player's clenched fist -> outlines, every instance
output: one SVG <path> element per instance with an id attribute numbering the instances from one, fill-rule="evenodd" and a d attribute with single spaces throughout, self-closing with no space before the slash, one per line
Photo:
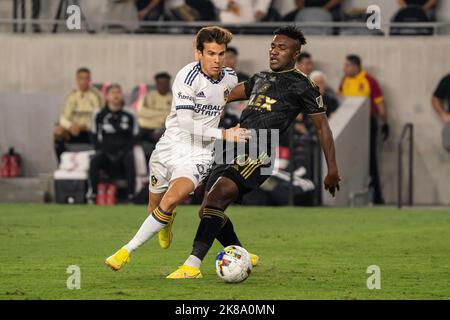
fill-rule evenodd
<path id="1" fill-rule="evenodd" d="M 235 127 L 228 129 L 222 131 L 222 136 L 223 140 L 229 141 L 232 142 L 245 142 L 245 141 L 250 139 L 251 137 L 251 131 L 247 129 L 241 128 L 240 129 L 240 124 L 237 124 Z"/>

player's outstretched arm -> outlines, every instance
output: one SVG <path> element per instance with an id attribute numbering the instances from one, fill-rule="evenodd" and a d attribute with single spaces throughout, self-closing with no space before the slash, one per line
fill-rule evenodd
<path id="1" fill-rule="evenodd" d="M 237 84 L 230 93 L 227 100 L 227 103 L 235 101 L 247 100 L 248 98 L 245 92 L 245 86 L 243 82 L 240 82 L 242 83 Z"/>
<path id="2" fill-rule="evenodd" d="M 328 173 L 324 180 L 324 185 L 325 189 L 329 191 L 334 198 L 336 189 L 339 190 L 339 184 L 340 178 L 338 172 L 337 164 L 335 156 L 335 151 L 334 142 L 331 130 L 325 112 L 321 113 L 310 115 L 315 127 L 316 127 L 321 147 L 322 147 L 325 157 L 327 163 Z"/>
<path id="3" fill-rule="evenodd" d="M 200 123 L 196 123 L 193 118 L 194 116 L 193 106 L 192 108 L 180 109 L 177 110 L 177 116 L 180 129 L 184 130 L 190 134 L 203 137 L 209 139 L 213 138 L 218 139 L 226 140 L 232 142 L 244 142 L 249 139 L 250 139 L 251 133 L 249 130 L 242 128 L 241 129 L 239 124 L 232 128 L 225 130 L 212 127 L 204 125 Z"/>
<path id="4" fill-rule="evenodd" d="M 240 128 L 239 122 L 236 126 L 222 131 L 222 140 L 224 140 L 234 142 L 244 142 L 247 140 L 251 139 L 251 131 L 247 129 Z"/>

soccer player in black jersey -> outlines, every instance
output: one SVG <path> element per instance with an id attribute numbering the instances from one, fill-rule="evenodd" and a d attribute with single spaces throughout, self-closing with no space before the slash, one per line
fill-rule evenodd
<path id="1" fill-rule="evenodd" d="M 254 130 L 255 134 L 252 138 L 257 140 L 266 139 L 263 143 L 252 144 L 252 140 L 244 145 L 244 149 L 237 148 L 238 152 L 230 163 L 215 164 L 208 178 L 205 196 L 200 212 L 201 219 L 194 242 L 192 252 L 184 264 L 167 277 L 171 279 L 201 278 L 200 265 L 216 237 L 223 246 L 234 245 L 241 246 L 230 219 L 223 213 L 231 203 L 240 201 L 243 195 L 258 187 L 271 175 L 266 172 L 269 166 L 268 160 L 273 154 L 273 142 L 270 135 L 266 138 L 262 129 L 276 129 L 281 134 L 289 127 L 300 112 L 308 114 L 317 129 L 319 140 L 324 153 L 328 169 L 328 173 L 324 180 L 324 188 L 334 195 L 339 188 L 339 176 L 335 156 L 334 141 L 330 130 L 321 96 L 317 87 L 307 76 L 295 69 L 295 62 L 301 50 L 301 45 L 307 44 L 301 30 L 291 26 L 276 29 L 269 52 L 271 72 L 259 72 L 248 80 L 237 85 L 229 95 L 228 102 L 249 99 L 248 105 L 242 113 L 240 120 L 241 127 Z M 258 259 L 257 255 L 252 255 L 252 265 L 256 264 Z M 227 158 L 229 150 L 225 150 L 223 159 Z"/>

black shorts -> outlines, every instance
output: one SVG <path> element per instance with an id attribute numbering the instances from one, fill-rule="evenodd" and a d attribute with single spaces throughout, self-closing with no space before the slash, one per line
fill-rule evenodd
<path id="1" fill-rule="evenodd" d="M 241 203 L 244 195 L 257 188 L 270 176 L 270 158 L 266 154 L 264 154 L 259 156 L 257 160 L 247 160 L 239 161 L 235 159 L 233 164 L 214 164 L 211 170 L 206 183 L 206 191 L 208 192 L 220 177 L 226 177 L 232 180 L 239 187 L 239 195 L 236 201 L 237 203 Z M 264 163 L 268 158 L 269 163 Z"/>

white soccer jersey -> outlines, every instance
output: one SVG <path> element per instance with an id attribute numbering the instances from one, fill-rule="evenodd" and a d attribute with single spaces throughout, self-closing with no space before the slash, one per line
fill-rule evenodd
<path id="1" fill-rule="evenodd" d="M 177 110 L 185 109 L 194 111 L 193 119 L 195 128 L 208 127 L 217 128 L 220 121 L 220 115 L 226 103 L 228 95 L 237 84 L 237 77 L 235 71 L 230 68 L 222 68 L 219 80 L 214 80 L 200 70 L 200 62 L 194 62 L 187 65 L 179 71 L 173 83 L 172 90 L 173 97 L 171 111 L 167 118 L 165 123 L 166 129 L 163 139 L 167 139 L 175 141 L 179 141 L 181 136 L 185 134 L 180 128 L 177 116 Z M 213 150 L 214 139 L 209 138 L 197 139 L 196 147 L 201 147 L 209 150 Z"/>
<path id="2" fill-rule="evenodd" d="M 221 131 L 217 129 L 222 111 L 226 103 L 227 96 L 237 84 L 237 75 L 231 68 L 222 68 L 219 80 L 215 80 L 209 77 L 200 70 L 199 62 L 189 64 L 180 70 L 175 79 L 172 87 L 173 97 L 171 111 L 166 120 L 166 131 L 157 144 L 150 160 L 150 181 L 149 190 L 153 193 L 164 193 L 172 180 L 183 177 L 190 179 L 196 187 L 207 175 L 213 161 L 213 150 L 215 138 L 221 138 Z M 187 122 L 194 127 L 187 131 Z M 200 134 L 208 132 L 206 137 Z"/>

